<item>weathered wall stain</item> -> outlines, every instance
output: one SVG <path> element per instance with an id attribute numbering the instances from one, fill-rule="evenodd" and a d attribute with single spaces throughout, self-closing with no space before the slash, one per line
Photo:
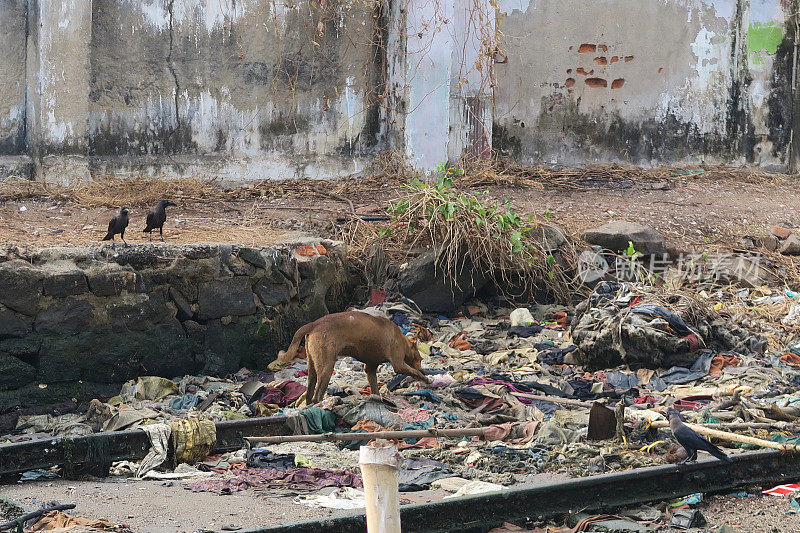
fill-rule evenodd
<path id="1" fill-rule="evenodd" d="M 524 163 L 580 164 L 589 161 L 623 161 L 644 164 L 729 161 L 786 169 L 791 159 L 796 2 L 768 0 L 601 0 L 593 3 L 582 0 L 358 0 L 274 2 L 259 0 L 8 0 L 0 3 L 0 164 L 0 175 L 27 172 L 19 166 L 30 165 L 41 180 L 69 181 L 97 174 L 200 175 L 235 182 L 304 176 L 326 178 L 358 173 L 382 150 L 399 150 L 418 168 L 431 171 L 443 160 L 455 161 L 463 155 L 486 157 L 493 148 Z"/>
<path id="2" fill-rule="evenodd" d="M 787 169 L 792 118 L 791 72 L 794 35 L 791 3 L 762 0 L 667 0 L 660 2 L 617 0 L 588 3 L 577 0 L 501 0 L 499 11 L 505 14 L 503 33 L 509 63 L 496 65 L 495 110 L 495 149 L 528 162 L 584 163 L 588 160 L 621 161 L 648 164 L 700 161 L 733 161 Z M 583 77 L 584 83 L 566 82 Z M 522 122 L 535 127 L 521 128 Z"/>

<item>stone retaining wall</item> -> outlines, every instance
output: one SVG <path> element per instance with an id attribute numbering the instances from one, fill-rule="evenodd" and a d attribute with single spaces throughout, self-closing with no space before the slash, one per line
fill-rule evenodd
<path id="1" fill-rule="evenodd" d="M 175 376 L 190 373 L 224 375 L 245 366 L 262 370 L 289 341 L 297 326 L 343 307 L 347 277 L 344 265 L 346 246 L 334 241 L 309 240 L 267 248 L 217 244 L 176 245 L 156 244 L 123 246 L 61 247 L 32 252 L 13 248 L 0 252 L 0 410 L 14 404 L 31 404 L 117 393 L 121 383 L 138 375 Z"/>

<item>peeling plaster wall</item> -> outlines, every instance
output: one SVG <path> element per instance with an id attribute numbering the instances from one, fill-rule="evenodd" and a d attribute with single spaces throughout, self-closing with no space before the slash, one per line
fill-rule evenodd
<path id="1" fill-rule="evenodd" d="M 18 173 L 61 184 L 101 174 L 199 176 L 237 183 L 292 177 L 330 178 L 361 172 L 380 149 L 401 151 L 415 167 L 426 171 L 466 154 L 484 157 L 493 148 L 521 163 L 581 164 L 590 161 L 622 161 L 640 164 L 739 162 L 780 169 L 789 167 L 795 99 L 791 91 L 796 26 L 790 0 L 332 0 L 301 0 L 291 3 L 268 0 L 6 0 L 0 3 L 0 142 L 0 177 Z"/>
<path id="2" fill-rule="evenodd" d="M 226 181 L 251 181 L 268 178 L 312 177 L 323 178 L 360 171 L 378 143 L 369 118 L 376 101 L 373 87 L 367 83 L 376 65 L 372 57 L 373 10 L 367 2 L 331 2 L 320 25 L 318 11 L 304 0 L 290 7 L 283 3 L 248 0 L 93 0 L 92 79 L 90 118 L 90 151 L 99 170 L 128 167 L 133 171 L 157 172 L 165 166 L 178 173 L 192 173 L 209 164 Z"/>
<path id="3" fill-rule="evenodd" d="M 648 2 L 637 0 L 500 0 L 498 14 L 503 47 L 509 62 L 495 65 L 497 84 L 494 91 L 494 147 L 522 161 L 573 164 L 589 161 L 626 161 L 642 164 L 731 161 L 781 168 L 787 164 L 791 124 L 791 98 L 792 39 L 788 3 L 775 0 L 664 0 Z"/>

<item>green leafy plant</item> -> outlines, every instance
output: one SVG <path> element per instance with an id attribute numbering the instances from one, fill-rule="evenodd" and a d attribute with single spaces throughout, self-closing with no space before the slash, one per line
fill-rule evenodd
<path id="1" fill-rule="evenodd" d="M 412 178 L 405 187 L 405 193 L 388 209 L 393 216 L 391 224 L 394 229 L 385 228 L 379 232 L 379 236 L 388 237 L 410 248 L 421 245 L 439 245 L 439 266 L 454 283 L 467 259 L 490 277 L 500 282 L 513 280 L 517 284 L 544 284 L 566 298 L 575 288 L 566 288 L 572 282 L 551 252 L 542 248 L 543 220 L 532 215 L 523 216 L 515 211 L 510 200 L 499 201 L 488 198 L 488 191 L 476 193 L 459 189 L 455 186 L 458 177 L 464 174 L 463 169 L 442 163 L 436 167 L 434 178 L 430 182 Z"/>

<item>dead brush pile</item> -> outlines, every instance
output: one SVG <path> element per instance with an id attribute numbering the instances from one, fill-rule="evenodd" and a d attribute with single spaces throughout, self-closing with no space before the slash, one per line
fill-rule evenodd
<path id="1" fill-rule="evenodd" d="M 97 176 L 90 181 L 80 182 L 70 186 L 61 186 L 24 179 L 11 179 L 0 182 L 0 201 L 6 201 L 32 199 L 47 199 L 61 201 L 71 201 L 86 207 L 109 207 L 116 208 L 123 205 L 134 207 L 149 207 L 163 199 L 186 202 L 205 202 L 229 199 L 231 194 L 226 191 L 214 180 L 198 178 L 182 178 L 170 179 L 143 177 L 131 178 L 104 176 Z"/>
<path id="2" fill-rule="evenodd" d="M 493 186 L 548 188 L 555 188 L 563 190 L 581 190 L 602 187 L 627 187 L 634 181 L 643 182 L 660 182 L 667 183 L 683 180 L 707 180 L 717 182 L 723 180 L 731 180 L 750 183 L 764 183 L 791 179 L 790 175 L 767 172 L 753 167 L 721 165 L 704 165 L 700 167 L 651 167 L 647 168 L 616 163 L 579 166 L 547 165 L 524 165 L 513 163 L 505 159 L 497 159 L 463 161 L 461 164 L 470 171 L 459 176 L 456 182 L 459 186 L 474 188 Z"/>
<path id="3" fill-rule="evenodd" d="M 495 282 L 505 296 L 512 299 L 535 290 L 547 290 L 557 301 L 570 302 L 579 288 L 570 263 L 577 256 L 570 243 L 563 245 L 558 260 L 545 241 L 547 221 L 544 217 L 523 217 L 512 210 L 510 203 L 493 200 L 485 194 L 454 188 L 453 181 L 463 172 L 455 167 L 442 167 L 438 169 L 441 175 L 434 184 L 414 178 L 403 188 L 399 198 L 389 208 L 393 220 L 381 227 L 375 227 L 355 219 L 342 227 L 340 236 L 350 244 L 351 253 L 358 257 L 373 245 L 380 245 L 394 261 L 401 262 L 415 251 L 434 246 L 440 251 L 437 263 L 445 279 L 455 283 L 466 263 L 470 263 Z"/>

